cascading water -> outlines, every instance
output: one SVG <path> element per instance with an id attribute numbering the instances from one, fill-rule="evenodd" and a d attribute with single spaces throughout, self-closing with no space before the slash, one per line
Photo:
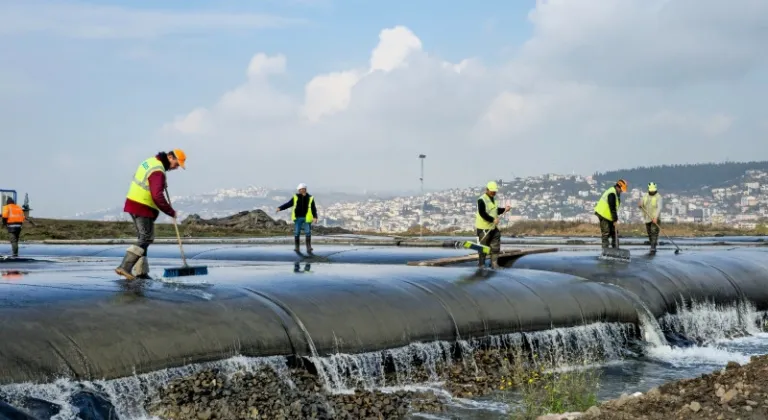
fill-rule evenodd
<path id="1" fill-rule="evenodd" d="M 623 357 L 622 349 L 628 345 L 634 327 L 630 325 L 604 324 L 597 323 L 584 326 L 528 333 L 514 334 L 464 341 L 454 344 L 446 342 L 414 343 L 405 347 L 363 354 L 336 354 L 324 357 L 309 357 L 308 361 L 316 368 L 321 383 L 329 394 L 354 394 L 356 389 L 378 389 L 388 391 L 429 389 L 445 401 L 460 385 L 461 378 L 482 382 L 492 390 L 498 383 L 498 373 L 493 370 L 503 357 L 526 346 L 540 355 L 536 360 L 548 366 L 556 366 L 582 359 L 607 360 Z M 236 357 L 224 361 L 193 365 L 108 381 L 76 382 L 64 379 L 44 385 L 17 384 L 0 387 L 0 396 L 11 404 L 24 405 L 23 400 L 30 397 L 51 402 L 59 406 L 57 419 L 75 419 L 79 408 L 73 404 L 72 396 L 83 390 L 94 396 L 102 396 L 114 406 L 114 413 L 121 419 L 139 419 L 152 417 L 145 407 L 158 396 L 158 390 L 177 380 L 206 371 L 215 371 L 225 376 L 231 376 L 238 372 L 255 372 L 263 368 L 273 369 L 289 387 L 297 387 L 289 372 L 288 359 L 281 357 L 257 359 Z M 494 403 L 478 404 L 467 399 L 457 398 L 456 405 L 470 409 L 484 407 L 498 412 L 499 408 Z M 455 354 L 461 355 L 458 361 L 452 360 Z"/>

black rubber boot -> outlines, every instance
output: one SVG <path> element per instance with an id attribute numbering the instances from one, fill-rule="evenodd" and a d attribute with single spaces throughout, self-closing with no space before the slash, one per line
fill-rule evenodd
<path id="1" fill-rule="evenodd" d="M 491 254 L 491 268 L 493 269 L 497 269 L 499 268 L 498 261 L 498 254 Z"/>
<path id="2" fill-rule="evenodd" d="M 18 242 L 13 242 L 12 245 L 12 255 L 14 258 L 18 257 Z"/>
<path id="3" fill-rule="evenodd" d="M 128 249 L 120 265 L 115 270 L 116 273 L 124 277 L 128 280 L 134 280 L 135 277 L 132 272 L 134 266 L 144 253 L 144 250 L 132 244 Z"/>
<path id="4" fill-rule="evenodd" d="M 313 249 L 311 245 L 311 237 L 312 236 L 308 235 L 305 237 L 306 241 L 306 248 L 308 253 L 310 253 L 314 250 Z"/>
<path id="5" fill-rule="evenodd" d="M 483 252 L 479 252 L 478 255 L 478 267 L 482 268 L 485 267 L 485 262 L 486 258 L 484 253 Z"/>
<path id="6" fill-rule="evenodd" d="M 295 252 L 300 252 L 300 240 L 299 236 L 295 236 L 295 249 L 294 247 Z"/>

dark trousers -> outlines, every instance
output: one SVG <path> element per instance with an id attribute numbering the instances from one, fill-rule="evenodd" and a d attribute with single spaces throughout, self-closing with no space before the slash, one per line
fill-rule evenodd
<path id="1" fill-rule="evenodd" d="M 655 250 L 658 242 L 658 238 L 660 231 L 660 229 L 658 225 L 651 222 L 646 223 L 646 229 L 648 236 L 651 248 L 651 250 Z"/>
<path id="2" fill-rule="evenodd" d="M 155 223 L 155 219 L 131 215 L 137 234 L 137 240 L 136 245 L 144 250 L 144 255 L 147 255 L 148 246 L 154 241 L 155 237 L 154 227 Z"/>
<path id="3" fill-rule="evenodd" d="M 491 264 L 492 268 L 498 268 L 498 256 L 500 252 L 501 242 L 501 234 L 498 228 L 494 228 L 490 231 L 485 231 L 481 229 L 476 229 L 476 233 L 480 244 L 485 245 L 490 247 Z M 478 266 L 483 267 L 485 264 L 485 253 L 479 252 Z"/>
<path id="4" fill-rule="evenodd" d="M 18 256 L 18 245 L 21 231 L 21 227 L 13 227 L 9 226 L 7 229 L 10 237 L 10 242 L 12 250 L 12 256 Z"/>
<path id="5" fill-rule="evenodd" d="M 601 234 L 601 240 L 602 248 L 609 248 L 609 240 L 611 248 L 616 248 L 616 234 L 615 225 L 610 221 L 598 215 L 599 222 Z"/>

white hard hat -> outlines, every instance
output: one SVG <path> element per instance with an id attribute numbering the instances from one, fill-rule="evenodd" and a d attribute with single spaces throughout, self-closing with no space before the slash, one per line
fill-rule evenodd
<path id="1" fill-rule="evenodd" d="M 306 184 L 302 183 L 301 183 L 297 186 L 297 190 L 299 190 L 303 188 L 307 188 Z"/>

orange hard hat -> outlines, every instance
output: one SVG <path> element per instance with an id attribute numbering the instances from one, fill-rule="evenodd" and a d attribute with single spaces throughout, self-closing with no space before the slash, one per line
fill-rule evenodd
<path id="1" fill-rule="evenodd" d="M 186 155 L 184 151 L 181 149 L 174 149 L 173 152 L 175 156 L 179 162 L 179 164 L 182 168 L 186 169 L 185 166 Z"/>
<path id="2" fill-rule="evenodd" d="M 627 190 L 627 182 L 623 179 L 619 179 L 617 182 L 617 184 L 620 188 L 622 192 L 626 192 Z"/>

